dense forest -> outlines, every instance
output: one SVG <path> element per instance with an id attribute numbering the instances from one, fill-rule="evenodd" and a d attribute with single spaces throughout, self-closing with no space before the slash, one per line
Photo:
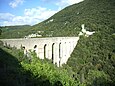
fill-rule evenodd
<path id="1" fill-rule="evenodd" d="M 17 26 L 1 26 L 0 29 L 0 38 L 22 38 L 27 35 L 30 34 L 30 30 L 29 32 L 30 29 L 32 33 L 31 26 L 29 25 L 19 25 Z"/>
<path id="2" fill-rule="evenodd" d="M 94 32 L 96 33 L 89 37 L 81 36 L 79 41 L 77 45 L 67 63 L 67 64 L 60 68 L 55 67 L 51 62 L 46 60 L 45 61 L 39 60 L 41 59 L 36 59 L 36 57 L 32 52 L 33 58 L 34 56 L 33 62 L 32 60 L 30 64 L 27 60 L 28 59 L 22 60 L 23 55 L 20 50 L 17 50 L 13 51 L 13 49 L 9 49 L 2 47 L 0 56 L 1 66 L 4 69 L 0 72 L 3 76 L 0 75 L 2 77 L 6 77 L 1 79 L 4 80 L 0 82 L 7 84 L 6 81 L 7 82 L 11 84 L 14 84 L 13 80 L 16 80 L 17 86 L 21 85 L 23 86 L 46 86 L 46 84 L 48 84 L 47 86 L 78 86 L 76 85 L 83 86 L 115 86 L 115 0 L 84 0 L 83 2 L 69 6 L 65 8 L 48 19 L 40 23 L 33 26 L 24 26 L 20 29 L 10 29 L 12 30 L 7 29 L 3 29 L 7 27 L 1 27 L 0 34 L 0 38 L 18 38 L 23 37 L 26 35 L 34 33 L 38 31 L 43 31 L 42 36 L 45 37 L 54 36 L 52 37 L 67 36 L 78 36 L 78 34 L 81 30 L 81 25 L 85 23 L 85 29 L 91 31 L 96 31 Z M 16 72 L 11 67 L 16 68 Z M 7 57 L 8 58 L 10 59 L 6 61 Z M 8 81 L 10 79 L 12 83 Z M 6 76 L 5 74 L 4 70 L 5 71 L 6 71 Z M 12 58 L 14 58 L 14 62 L 13 60 Z M 6 82 L 4 82 L 5 78 Z M 38 83 L 42 83 L 40 84 L 38 85 Z M 10 65 L 8 64 L 13 63 Z M 19 33 L 21 34 L 16 34 Z M 13 65 L 16 64 L 15 66 Z"/>

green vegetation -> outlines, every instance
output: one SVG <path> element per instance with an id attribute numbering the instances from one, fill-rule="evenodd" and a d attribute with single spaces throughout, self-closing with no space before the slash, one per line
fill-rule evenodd
<path id="1" fill-rule="evenodd" d="M 21 26 L 10 26 L 0 27 L 0 35 L 1 33 L 0 38 L 24 38 L 24 37 L 32 32 L 31 27 L 32 26 L 27 25 L 23 25 Z M 31 31 L 30 32 L 30 30 L 31 30 Z M 33 32 L 34 32 L 34 31 L 33 30 Z"/>
<path id="2" fill-rule="evenodd" d="M 71 85 L 75 86 L 76 82 L 78 83 L 76 84 L 91 86 L 115 86 L 115 9 L 115 0 L 83 0 L 85 1 L 78 4 L 76 4 L 72 5 L 62 10 L 47 20 L 44 21 L 29 28 L 16 30 L 12 30 L 8 31 L 9 30 L 3 31 L 3 28 L 1 32 L 0 38 L 14 38 L 23 37 L 26 35 L 37 32 L 38 31 L 45 31 L 41 34 L 45 37 L 50 36 L 55 36 L 53 37 L 60 36 L 78 36 L 79 31 L 81 31 L 81 24 L 85 24 L 85 28 L 90 31 L 94 31 L 97 32 L 93 35 L 87 38 L 88 37 L 81 36 L 77 46 L 76 47 L 74 51 L 68 61 L 68 65 L 64 65 L 64 67 L 59 69 L 55 67 L 48 62 L 44 62 L 40 60 L 36 61 L 37 62 L 34 61 L 30 64 L 22 62 L 20 67 L 25 69 L 24 70 L 31 72 L 32 77 L 30 78 L 30 75 L 27 75 L 30 79 L 29 80 L 31 84 L 33 82 L 33 84 L 37 83 L 36 80 L 40 81 L 39 73 L 41 75 L 42 80 L 44 80 L 43 76 L 44 77 L 46 82 L 47 80 L 49 84 L 52 85 L 60 80 L 61 84 L 64 86 L 64 82 L 70 83 L 67 81 L 70 80 Z M 54 72 L 52 74 L 48 74 L 48 75 L 49 76 L 44 76 L 45 73 L 47 75 L 46 71 L 52 72 L 50 71 Z M 19 37 L 17 34 L 18 30 L 21 34 Z M 47 22 L 52 19 L 54 20 L 51 22 Z M 39 77 L 38 80 L 34 77 Z M 73 78 L 75 79 L 75 83 L 72 79 Z M 64 72 L 66 72 L 67 73 L 65 76 Z M 68 71 L 70 73 L 68 76 Z M 72 76 L 73 72 L 75 74 Z M 21 83 L 27 83 L 25 82 L 27 81 L 23 82 Z M 26 79 L 24 78 L 25 79 L 21 81 L 23 81 Z M 31 80 L 35 80 L 35 83 L 34 81 Z M 43 70 L 45 69 L 47 69 L 47 70 Z M 60 75 L 61 73 L 62 77 Z M 71 77 L 73 77 L 72 78 L 68 78 Z M 13 52 L 8 52 L 11 53 Z M 18 56 L 17 54 L 16 57 Z M 39 66 L 41 67 L 37 67 L 38 66 Z"/>
<path id="3" fill-rule="evenodd" d="M 74 72 L 69 73 L 67 69 L 59 68 L 58 68 L 49 61 L 47 60 L 41 60 L 38 58 L 37 58 L 35 53 L 33 51 L 31 54 L 31 59 L 28 59 L 30 58 L 24 56 L 23 51 L 24 50 L 18 50 L 14 48 L 8 47 L 6 48 L 2 46 L 2 49 L 0 49 L 0 80 L 0 84 L 2 84 L 4 86 L 76 86 L 80 85 L 79 81 L 75 80 L 73 77 Z"/>
<path id="4" fill-rule="evenodd" d="M 86 25 L 86 29 L 92 31 L 96 31 L 102 33 L 104 32 L 102 31 L 107 31 L 109 34 L 109 31 L 112 35 L 114 32 L 115 24 L 114 26 L 115 19 L 115 15 L 114 17 L 115 11 L 115 1 L 113 0 L 83 0 L 85 1 L 78 4 L 76 4 L 69 6 L 57 13 L 53 16 L 46 20 L 40 23 L 33 26 L 27 26 L 29 25 L 21 26 L 9 26 L 10 30 L 5 27 L 4 26 L 2 30 L 6 29 L 3 31 L 1 36 L 0 37 L 1 38 L 18 38 L 23 37 L 29 34 L 35 33 L 39 31 L 45 31 L 42 33 L 43 37 L 52 36 L 78 36 L 79 31 L 81 31 L 81 24 L 85 24 Z M 20 27 L 20 31 L 18 28 Z M 53 18 L 53 21 L 49 21 L 52 20 Z"/>
<path id="5" fill-rule="evenodd" d="M 33 28 L 40 28 L 46 31 L 45 32 L 44 37 L 46 33 L 47 34 L 50 34 L 50 31 L 53 31 L 53 36 L 78 36 L 78 34 L 81 29 L 81 24 L 85 24 L 86 28 L 86 30 L 93 31 L 97 32 L 96 33 L 88 38 L 86 37 L 81 36 L 77 46 L 76 47 L 74 51 L 68 61 L 68 65 L 72 68 L 75 73 L 76 71 L 76 75 L 81 83 L 85 83 L 86 85 L 101 86 L 106 86 L 110 85 L 110 86 L 114 85 L 115 81 L 115 37 L 114 32 L 115 34 L 115 15 L 114 17 L 115 11 L 115 0 L 85 0 L 84 2 L 70 6 L 64 9 L 47 20 L 37 25 L 33 26 Z M 52 19 L 53 19 L 53 22 L 46 23 Z"/>
<path id="6" fill-rule="evenodd" d="M 0 36 L 2 34 L 2 30 L 0 28 Z"/>
<path id="7" fill-rule="evenodd" d="M 102 35 L 103 35 L 102 33 L 106 31 L 106 33 L 110 33 L 110 34 L 114 33 L 114 29 L 115 27 L 114 22 L 115 24 L 115 18 L 114 13 L 115 15 L 115 9 L 114 11 L 115 7 L 115 1 L 113 0 L 83 0 L 85 1 L 78 4 L 75 4 L 64 9 L 57 13 L 53 16 L 47 20 L 44 21 L 38 24 L 33 26 L 32 28 L 36 30 L 43 30 L 46 32 L 42 35 L 47 36 L 49 33 L 50 35 L 52 30 L 53 32 L 53 36 L 78 36 L 79 31 L 81 31 L 81 24 L 85 24 L 86 25 L 86 29 L 91 31 L 95 31 L 99 32 L 99 30 Z M 47 22 L 51 20 L 51 19 L 53 19 L 53 21 L 51 22 Z"/>

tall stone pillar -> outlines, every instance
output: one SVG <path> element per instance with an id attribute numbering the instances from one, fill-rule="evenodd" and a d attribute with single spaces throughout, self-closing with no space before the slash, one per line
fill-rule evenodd
<path id="1" fill-rule="evenodd" d="M 64 65 L 66 58 L 66 54 L 67 48 L 66 50 L 67 45 L 66 47 L 66 42 L 62 42 L 61 46 L 62 44 L 61 51 L 62 52 L 61 55 L 60 61 L 60 65 L 61 67 L 63 63 Z"/>
<path id="2" fill-rule="evenodd" d="M 48 56 L 45 58 L 52 59 L 52 43 L 49 43 L 47 47 L 47 52 L 46 50 L 47 54 L 46 56 Z"/>
<path id="3" fill-rule="evenodd" d="M 69 40 L 66 44 L 66 48 L 65 46 L 66 50 L 66 55 L 64 64 L 65 63 L 66 65 L 68 58 L 69 58 L 71 53 L 70 52 L 71 46 L 70 48 L 70 44 Z"/>
<path id="4" fill-rule="evenodd" d="M 55 65 L 56 63 L 59 68 L 59 59 L 60 61 L 59 56 L 59 43 L 57 43 L 59 42 L 55 43 L 54 48 L 54 60 L 53 62 Z"/>
<path id="5" fill-rule="evenodd" d="M 44 59 L 44 46 L 42 45 L 38 47 L 38 54 L 40 59 Z"/>

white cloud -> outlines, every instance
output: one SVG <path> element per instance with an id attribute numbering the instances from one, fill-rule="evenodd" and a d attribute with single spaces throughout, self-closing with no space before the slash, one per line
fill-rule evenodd
<path id="1" fill-rule="evenodd" d="M 9 13 L 0 13 L 0 20 L 5 21 L 11 20 L 11 19 L 15 16 Z"/>
<path id="2" fill-rule="evenodd" d="M 24 0 L 14 0 L 10 2 L 9 5 L 13 8 L 17 7 L 18 5 L 23 4 Z"/>
<path id="3" fill-rule="evenodd" d="M 70 5 L 84 1 L 85 0 L 60 0 L 60 2 L 58 2 L 55 4 L 61 8 L 63 8 Z"/>
<path id="4" fill-rule="evenodd" d="M 33 17 L 34 14 L 34 18 L 42 19 L 43 20 L 48 18 L 57 12 L 58 11 L 53 10 L 40 7 L 36 7 L 38 8 L 26 9 L 25 8 L 25 13 L 24 11 L 25 16 Z"/>
<path id="5" fill-rule="evenodd" d="M 57 11 L 45 8 L 41 7 L 36 7 L 38 8 L 26 9 L 24 11 L 24 16 L 18 16 L 8 13 L 0 13 L 0 25 L 4 26 L 15 25 L 23 25 L 27 24 L 32 25 L 36 24 L 50 17 L 57 12 Z"/>

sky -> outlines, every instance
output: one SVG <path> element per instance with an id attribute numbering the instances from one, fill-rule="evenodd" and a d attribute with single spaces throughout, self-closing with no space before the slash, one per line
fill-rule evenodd
<path id="1" fill-rule="evenodd" d="M 47 19 L 59 11 L 68 6 L 73 4 L 78 3 L 84 0 L 0 0 L 0 26 L 4 26 L 19 25 L 34 25 Z"/>

